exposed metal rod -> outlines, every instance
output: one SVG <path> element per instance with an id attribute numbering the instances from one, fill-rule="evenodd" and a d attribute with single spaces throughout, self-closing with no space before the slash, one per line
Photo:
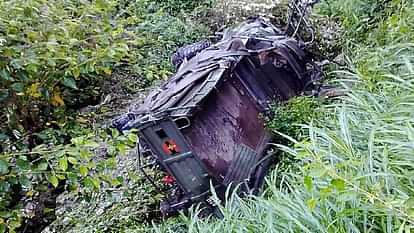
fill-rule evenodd
<path id="1" fill-rule="evenodd" d="M 144 168 L 148 166 L 146 165 L 142 166 L 142 156 L 140 148 L 140 140 L 138 136 L 136 149 L 138 156 L 138 168 L 144 176 L 153 186 L 156 190 L 156 191 L 160 193 L 163 192 L 162 189 L 160 189 L 153 179 L 147 174 Z"/>

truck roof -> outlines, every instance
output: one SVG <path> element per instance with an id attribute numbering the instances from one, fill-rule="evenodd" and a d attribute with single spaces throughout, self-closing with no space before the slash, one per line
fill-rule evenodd
<path id="1" fill-rule="evenodd" d="M 124 128 L 136 128 L 140 125 L 152 120 L 168 116 L 169 117 L 193 116 L 206 98 L 211 94 L 213 90 L 219 88 L 220 82 L 232 73 L 242 59 L 248 57 L 253 57 L 263 63 L 270 56 L 277 57 L 278 62 L 288 65 L 290 68 L 300 79 L 305 78 L 306 69 L 303 65 L 306 55 L 303 49 L 303 43 L 284 34 L 277 28 L 262 18 L 256 18 L 247 21 L 234 29 L 226 31 L 220 41 L 203 50 L 187 61 L 185 60 L 174 75 L 162 85 L 158 88 L 152 91 L 146 98 L 143 104 L 134 110 L 135 120 L 128 123 Z"/>

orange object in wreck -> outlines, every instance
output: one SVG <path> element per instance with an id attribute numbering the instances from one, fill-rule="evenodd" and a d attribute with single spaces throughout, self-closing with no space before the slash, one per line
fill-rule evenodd
<path id="1" fill-rule="evenodd" d="M 163 145 L 163 151 L 167 154 L 173 155 L 178 153 L 180 152 L 178 147 L 176 143 L 172 140 L 166 140 L 164 144 Z"/>
<path id="2" fill-rule="evenodd" d="M 168 185 L 174 183 L 175 181 L 174 177 L 170 175 L 167 175 L 163 177 L 163 183 Z"/>

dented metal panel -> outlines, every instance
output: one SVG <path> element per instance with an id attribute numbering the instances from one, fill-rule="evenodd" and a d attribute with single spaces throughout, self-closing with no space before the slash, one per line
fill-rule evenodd
<path id="1" fill-rule="evenodd" d="M 191 148 L 200 158 L 205 163 L 211 174 L 219 179 L 224 177 L 230 164 L 234 158 L 236 147 L 242 143 L 251 147 L 258 153 L 262 152 L 265 146 L 263 142 L 271 138 L 263 126 L 263 121 L 260 117 L 260 112 L 257 108 L 256 105 L 248 95 L 238 79 L 234 78 L 224 82 L 220 88 L 205 103 L 201 111 L 193 119 L 191 128 L 184 130 L 183 133 L 187 139 Z"/>

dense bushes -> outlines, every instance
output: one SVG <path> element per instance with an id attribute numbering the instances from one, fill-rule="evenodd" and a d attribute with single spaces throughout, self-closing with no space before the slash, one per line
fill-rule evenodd
<path id="1" fill-rule="evenodd" d="M 214 1 L 212 0 L 197 1 L 189 0 L 163 0 L 165 1 L 160 1 L 160 5 L 171 14 L 174 15 L 185 12 L 191 12 L 197 9 L 198 8 L 207 7 L 211 7 Z"/>
<path id="2" fill-rule="evenodd" d="M 272 109 L 272 116 L 269 120 L 268 118 L 265 126 L 274 132 L 276 139 L 279 143 L 288 144 L 290 140 L 288 140 L 278 133 L 280 133 L 298 139 L 302 139 L 307 137 L 306 130 L 302 129 L 302 125 L 309 124 L 320 119 L 323 115 L 322 100 L 316 98 L 303 96 L 291 98 L 288 102 L 280 104 L 275 104 Z"/>
<path id="3" fill-rule="evenodd" d="M 110 140 L 108 136 L 102 135 L 102 142 L 108 143 L 109 157 L 99 162 L 93 159 L 93 149 L 99 146 L 94 132 L 83 131 L 77 133 L 89 135 L 75 138 L 66 137 L 53 142 L 54 130 L 43 131 L 45 127 L 57 129 L 70 123 L 66 107 L 77 109 L 80 105 L 89 103 L 91 99 L 99 95 L 96 91 L 97 83 L 105 76 L 111 74 L 113 68 L 129 56 L 130 48 L 133 44 L 134 36 L 126 31 L 127 18 L 115 19 L 116 9 L 120 4 L 114 1 L 97 1 L 91 2 L 29 0 L 31 1 L 1 1 L 0 6 L 3 10 L 0 14 L 1 59 L 0 64 L 1 119 L 0 128 L 1 153 L 0 208 L 0 232 L 6 231 L 13 232 L 22 225 L 24 218 L 35 218 L 50 207 L 53 212 L 53 204 L 42 208 L 35 204 L 41 202 L 43 193 L 56 192 L 48 187 L 48 182 L 53 188 L 64 187 L 74 191 L 80 183 L 90 188 L 98 188 L 101 181 L 120 183 L 117 179 L 105 175 L 106 169 L 114 166 L 113 156 L 127 144 L 124 138 L 118 142 Z M 35 224 L 42 224 L 44 220 L 39 220 Z M 92 168 L 96 172 L 89 173 Z"/>
<path id="4" fill-rule="evenodd" d="M 335 71 L 336 80 L 347 90 L 347 95 L 327 109 L 326 115 L 319 119 L 320 125 L 309 125 L 302 128 L 309 136 L 300 141 L 295 141 L 292 148 L 281 146 L 280 149 L 294 156 L 298 161 L 291 172 L 275 170 L 268 179 L 268 186 L 262 196 L 244 200 L 233 196 L 223 209 L 224 219 L 220 221 L 198 219 L 196 214 L 183 220 L 191 232 L 411 232 L 414 226 L 413 204 L 414 188 L 413 174 L 414 170 L 412 141 L 413 137 L 414 50 L 413 41 L 414 6 L 411 1 L 398 0 L 388 1 L 369 1 L 347 0 L 345 1 L 327 1 L 319 5 L 319 12 L 339 19 L 344 27 L 343 41 L 346 42 L 345 53 L 351 55 L 351 71 Z"/>
<path id="5" fill-rule="evenodd" d="M 35 131 L 45 125 L 50 119 L 49 115 L 57 114 L 56 109 L 69 105 L 74 107 L 85 102 L 85 98 L 100 95 L 88 87 L 99 81 L 104 75 L 110 75 L 113 67 L 124 59 L 128 59 L 129 52 L 134 38 L 125 28 L 127 21 L 132 19 L 115 19 L 117 12 L 113 10 L 120 5 L 114 1 L 95 1 L 91 3 L 72 1 L 52 1 L 30 0 L 28 1 L 2 1 L 0 7 L 4 10 L 0 13 L 2 45 L 0 51 L 2 58 L 0 65 L 1 80 L 2 132 L 15 130 L 21 133 L 28 131 Z M 76 91 L 82 88 L 82 92 Z"/>
<path id="6" fill-rule="evenodd" d="M 67 106 L 74 108 L 97 102 L 99 95 L 98 83 L 112 72 L 117 65 L 135 65 L 135 71 L 150 79 L 165 78 L 171 69 L 168 56 L 178 46 L 196 39 L 207 31 L 205 27 L 198 27 L 166 14 L 158 7 L 153 6 L 151 15 L 146 8 L 150 5 L 148 1 L 137 1 L 133 3 L 123 3 L 123 1 L 103 1 L 84 2 L 55 0 L 51 1 L 32 0 L 28 1 L 6 1 L 1 3 L 0 8 L 9 10 L 1 12 L 1 42 L 0 51 L 2 58 L 0 65 L 1 80 L 0 84 L 1 118 L 2 138 L 13 137 L 11 133 L 14 129 L 22 134 L 28 131 L 36 131 L 52 119 L 63 117 L 57 109 Z"/>
<path id="7" fill-rule="evenodd" d="M 37 232 L 53 219 L 56 195 L 64 191 L 72 191 L 76 194 L 89 193 L 103 186 L 115 188 L 122 186 L 125 180 L 113 171 L 119 161 L 115 156 L 123 153 L 136 142 L 135 134 L 120 135 L 114 131 L 102 130 L 100 125 L 94 123 L 85 116 L 80 116 L 76 111 L 88 105 L 98 104 L 101 100 L 103 81 L 111 79 L 115 70 L 122 69 L 149 81 L 168 77 L 173 68 L 169 62 L 169 57 L 176 47 L 192 42 L 207 34 L 208 28 L 184 18 L 172 17 L 170 13 L 176 15 L 182 11 L 177 0 L 168 3 L 142 0 L 131 1 L 115 0 L 69 1 L 61 0 L 14 0 L 16 1 L 0 1 L 0 55 L 0 232 L 28 231 Z M 195 7 L 202 6 L 203 2 L 186 8 L 184 12 L 189 12 Z M 122 80 L 127 86 L 130 80 Z M 169 3 L 174 6 L 170 10 Z"/>
<path id="8" fill-rule="evenodd" d="M 133 65 L 133 71 L 142 74 L 147 80 L 165 79 L 172 74 L 173 68 L 170 58 L 177 48 L 186 44 L 196 41 L 209 34 L 208 26 L 203 24 L 198 24 L 188 15 L 183 16 L 184 18 L 175 17 L 166 13 L 162 10 L 146 15 L 142 22 L 135 27 L 134 31 L 136 34 L 141 36 L 139 47 L 146 52 L 144 54 L 140 53 L 137 63 Z"/>

